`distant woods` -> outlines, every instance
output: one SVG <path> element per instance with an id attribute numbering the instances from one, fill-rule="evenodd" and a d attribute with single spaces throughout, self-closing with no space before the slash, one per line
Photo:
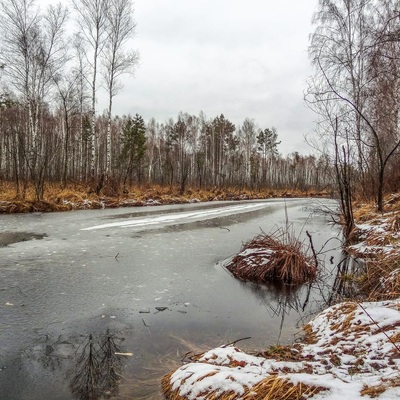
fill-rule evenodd
<path id="1" fill-rule="evenodd" d="M 256 122 L 247 118 L 237 127 L 222 114 L 209 118 L 202 113 L 196 116 L 183 113 L 166 121 L 145 120 L 132 109 L 132 115 L 117 116 L 113 114 L 113 101 L 123 87 L 123 79 L 134 71 L 139 59 L 138 52 L 131 50 L 135 31 L 132 2 L 128 0 L 72 0 L 69 7 L 59 4 L 41 10 L 34 0 L 0 0 L 0 170 L 0 180 L 15 182 L 17 198 L 24 199 L 28 184 L 34 184 L 37 200 L 43 199 L 46 182 L 57 182 L 64 186 L 71 182 L 86 183 L 99 195 L 105 185 L 113 185 L 116 192 L 132 185 L 155 184 L 178 186 L 183 194 L 188 186 L 203 187 L 282 188 L 306 190 L 326 188 L 331 182 L 332 163 L 328 156 L 303 156 L 297 153 L 285 157 L 279 154 L 279 136 L 274 127 L 259 127 Z M 108 99 L 107 108 L 100 114 L 96 108 L 100 88 L 104 88 Z"/>

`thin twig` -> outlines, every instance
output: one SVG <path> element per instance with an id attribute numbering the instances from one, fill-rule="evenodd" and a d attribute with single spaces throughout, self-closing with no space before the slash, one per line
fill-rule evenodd
<path id="1" fill-rule="evenodd" d="M 400 354 L 400 349 L 397 345 L 387 334 L 383 329 L 383 328 L 379 326 L 379 325 L 374 319 L 362 305 L 361 303 L 357 302 L 356 302 L 368 317 L 378 328 L 380 332 L 382 332 L 392 344 L 397 350 Z"/>
<path id="2" fill-rule="evenodd" d="M 308 231 L 306 231 L 306 235 L 308 236 L 310 242 L 310 246 L 312 251 L 315 262 L 316 267 L 318 268 L 318 264 L 319 265 L 317 256 L 312 239 L 312 237 Z"/>
<path id="3" fill-rule="evenodd" d="M 241 338 L 234 341 L 221 346 L 220 347 L 224 348 L 229 346 L 234 345 L 240 341 L 251 339 L 251 337 L 243 337 L 245 338 Z"/>

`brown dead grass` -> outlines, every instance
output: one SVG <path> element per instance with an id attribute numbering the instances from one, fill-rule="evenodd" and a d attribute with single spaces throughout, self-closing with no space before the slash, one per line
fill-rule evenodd
<path id="1" fill-rule="evenodd" d="M 14 184 L 10 182 L 0 182 L 0 213 L 23 213 L 37 211 L 63 211 L 75 209 L 100 208 L 109 208 L 133 206 L 141 206 L 147 204 L 178 204 L 190 202 L 222 201 L 229 200 L 243 200 L 262 199 L 276 197 L 328 197 L 330 193 L 322 192 L 307 192 L 263 189 L 259 191 L 234 188 L 208 188 L 202 189 L 188 188 L 182 196 L 179 187 L 175 187 L 155 185 L 147 185 L 127 187 L 123 187 L 111 180 L 102 187 L 100 195 L 96 195 L 95 190 L 96 184 L 70 183 L 65 187 L 57 183 L 46 183 L 44 199 L 40 202 L 36 201 L 35 193 L 33 185 L 28 185 L 23 200 L 21 195 L 17 195 Z"/>
<path id="2" fill-rule="evenodd" d="M 369 301 L 392 300 L 400 297 L 400 256 L 395 254 L 390 256 L 379 255 L 373 259 L 366 260 L 365 264 L 364 273 L 360 279 L 359 286 L 361 291 Z"/>
<path id="3" fill-rule="evenodd" d="M 315 260 L 307 254 L 308 249 L 304 248 L 303 243 L 298 240 L 295 236 L 282 230 L 279 230 L 271 234 L 260 234 L 245 244 L 242 248 L 241 253 L 235 256 L 226 267 L 234 276 L 241 280 L 261 283 L 270 282 L 277 282 L 287 284 L 300 284 L 309 281 L 316 277 L 317 267 Z M 251 254 L 243 253 L 245 250 L 251 251 Z"/>
<path id="4" fill-rule="evenodd" d="M 354 206 L 354 214 L 356 223 L 368 223 L 369 225 L 384 224 L 385 229 L 371 229 L 364 231 L 356 229 L 355 236 L 359 238 L 355 242 L 362 240 L 371 250 L 364 253 L 360 253 L 356 250 L 350 248 L 348 252 L 364 260 L 363 274 L 357 278 L 360 295 L 367 300 L 371 301 L 388 300 L 392 300 L 400 297 L 400 197 L 400 193 L 394 193 L 385 197 L 384 202 L 384 213 L 377 213 L 376 208 L 374 203 L 356 203 Z"/>
<path id="5" fill-rule="evenodd" d="M 326 389 L 315 386 L 311 386 L 300 383 L 296 384 L 276 376 L 269 376 L 251 388 L 245 388 L 245 393 L 239 397 L 244 400 L 304 400 Z M 182 397 L 179 393 L 179 388 L 173 390 L 171 383 L 172 372 L 163 378 L 162 383 L 162 391 L 167 400 L 186 400 L 188 397 Z M 209 390 L 211 391 L 201 393 L 200 397 L 209 400 L 215 400 L 219 399 L 228 400 L 234 400 L 238 398 L 236 392 L 224 392 L 222 395 L 216 391 Z"/>
<path id="6" fill-rule="evenodd" d="M 274 376 L 270 376 L 253 387 L 251 389 L 243 398 L 245 400 L 259 399 L 272 400 L 300 400 L 308 398 L 324 390 L 322 387 L 310 386 L 300 383 L 295 385 L 289 381 L 284 380 Z"/>
<path id="7" fill-rule="evenodd" d="M 387 386 L 383 384 L 375 386 L 367 386 L 360 392 L 362 396 L 369 396 L 370 398 L 374 398 L 378 397 L 387 390 Z"/>
<path id="8" fill-rule="evenodd" d="M 299 346 L 296 344 L 290 346 L 288 345 L 273 345 L 265 350 L 257 352 L 254 355 L 259 357 L 263 357 L 267 359 L 273 359 L 277 361 L 291 362 L 304 361 L 310 359 L 303 356 L 298 348 Z"/>

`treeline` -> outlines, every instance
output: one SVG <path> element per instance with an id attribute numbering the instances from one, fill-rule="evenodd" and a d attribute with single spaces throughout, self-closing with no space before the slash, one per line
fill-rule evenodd
<path id="1" fill-rule="evenodd" d="M 77 113 L 69 120 L 67 131 L 61 107 L 52 114 L 48 108 L 43 108 L 40 137 L 40 162 L 36 168 L 45 182 L 60 182 L 65 185 L 70 182 L 89 182 L 98 193 L 109 180 L 122 189 L 139 184 L 154 184 L 179 186 L 182 194 L 187 186 L 200 188 L 215 187 L 232 187 L 258 189 L 262 188 L 300 190 L 327 189 L 332 182 L 332 165 L 327 157 L 304 156 L 294 153 L 285 157 L 278 154 L 278 134 L 274 128 L 261 130 L 254 121 L 247 119 L 237 127 L 222 114 L 210 120 L 202 113 L 198 116 L 180 113 L 176 118 L 160 123 L 153 119 L 145 123 L 140 115 L 113 117 L 111 125 L 111 149 L 107 143 L 108 120 L 106 114 L 96 119 L 96 154 L 94 166 L 95 176 L 92 176 L 91 153 L 91 133 L 90 115 Z M 30 179 L 29 158 L 30 140 L 24 129 L 29 120 L 23 106 L 10 100 L 1 102 L 0 113 L 0 179 L 14 182 L 21 198 Z M 108 151 L 112 162 L 109 174 L 105 175 Z"/>

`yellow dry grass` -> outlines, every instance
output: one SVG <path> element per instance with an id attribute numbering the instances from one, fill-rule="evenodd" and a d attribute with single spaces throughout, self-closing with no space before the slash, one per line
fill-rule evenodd
<path id="1" fill-rule="evenodd" d="M 267 377 L 251 388 L 245 387 L 245 392 L 239 397 L 244 400 L 304 400 L 324 390 L 324 388 L 316 386 L 311 386 L 300 383 L 294 384 L 288 380 L 283 379 L 274 375 Z M 179 388 L 173 390 L 171 383 L 172 372 L 163 378 L 162 383 L 162 391 L 167 400 L 185 400 L 188 398 L 180 395 Z M 221 393 L 216 390 L 214 391 L 210 390 L 199 394 L 199 397 L 209 400 L 234 400 L 238 398 L 238 394 L 232 391 L 228 391 Z"/>
<path id="2" fill-rule="evenodd" d="M 316 276 L 317 268 L 315 260 L 307 254 L 308 248 L 304 248 L 303 243 L 298 240 L 294 235 L 282 230 L 270 234 L 261 234 L 246 243 L 242 248 L 242 252 L 235 256 L 226 267 L 233 275 L 239 279 L 246 281 L 259 282 L 276 282 L 288 284 L 299 284 L 310 281 Z M 248 249 L 251 253 L 242 253 Z"/>
<path id="3" fill-rule="evenodd" d="M 371 398 L 375 398 L 379 396 L 387 390 L 387 389 L 386 385 L 382 384 L 381 385 L 373 386 L 367 386 L 360 392 L 362 396 L 368 396 Z"/>
<path id="4" fill-rule="evenodd" d="M 354 206 L 353 215 L 355 220 L 360 223 L 368 221 L 376 217 L 377 215 L 375 208 L 376 208 L 374 204 L 372 203 L 355 203 Z"/>
<path id="5" fill-rule="evenodd" d="M 377 225 L 377 230 L 373 227 L 366 230 L 360 230 L 356 229 L 355 236 L 358 236 L 358 241 L 362 240 L 367 249 L 362 252 L 357 251 L 357 247 L 353 249 L 350 247 L 347 251 L 357 257 L 364 259 L 364 270 L 361 276 L 357 279 L 360 295 L 364 298 L 371 301 L 386 300 L 391 300 L 400 297 L 400 197 L 400 193 L 394 193 L 385 197 L 384 202 L 384 213 L 377 213 L 376 208 L 374 203 L 359 203 L 354 205 L 354 214 L 356 223 L 360 224 Z"/>
<path id="6" fill-rule="evenodd" d="M 360 290 L 368 300 L 372 301 L 387 300 L 392 300 L 400 297 L 400 254 L 388 255 L 390 256 L 384 255 L 376 256 L 374 259 L 366 260 L 364 269 L 364 273 L 359 280 L 359 284 Z"/>
<path id="7" fill-rule="evenodd" d="M 0 213 L 8 213 L 42 211 L 64 211 L 74 209 L 131 206 L 139 206 L 150 200 L 163 204 L 177 204 L 195 201 L 203 202 L 210 201 L 263 199 L 274 197 L 303 197 L 310 196 L 327 197 L 329 193 L 321 192 L 308 192 L 292 191 L 263 189 L 259 190 L 253 190 L 234 188 L 207 188 L 203 189 L 189 188 L 182 195 L 178 186 L 147 185 L 127 187 L 123 187 L 111 179 L 102 189 L 100 195 L 96 195 L 95 190 L 96 184 L 70 183 L 64 187 L 59 183 L 46 183 L 43 201 L 37 201 L 32 183 L 27 185 L 25 193 L 17 195 L 14 183 L 0 181 Z"/>
<path id="8" fill-rule="evenodd" d="M 301 353 L 298 349 L 299 346 L 296 344 L 290 346 L 288 345 L 273 345 L 266 349 L 255 353 L 255 356 L 263 357 L 269 359 L 273 359 L 277 361 L 287 361 L 291 362 L 298 361 L 302 361 L 306 359 L 301 355 Z"/>

